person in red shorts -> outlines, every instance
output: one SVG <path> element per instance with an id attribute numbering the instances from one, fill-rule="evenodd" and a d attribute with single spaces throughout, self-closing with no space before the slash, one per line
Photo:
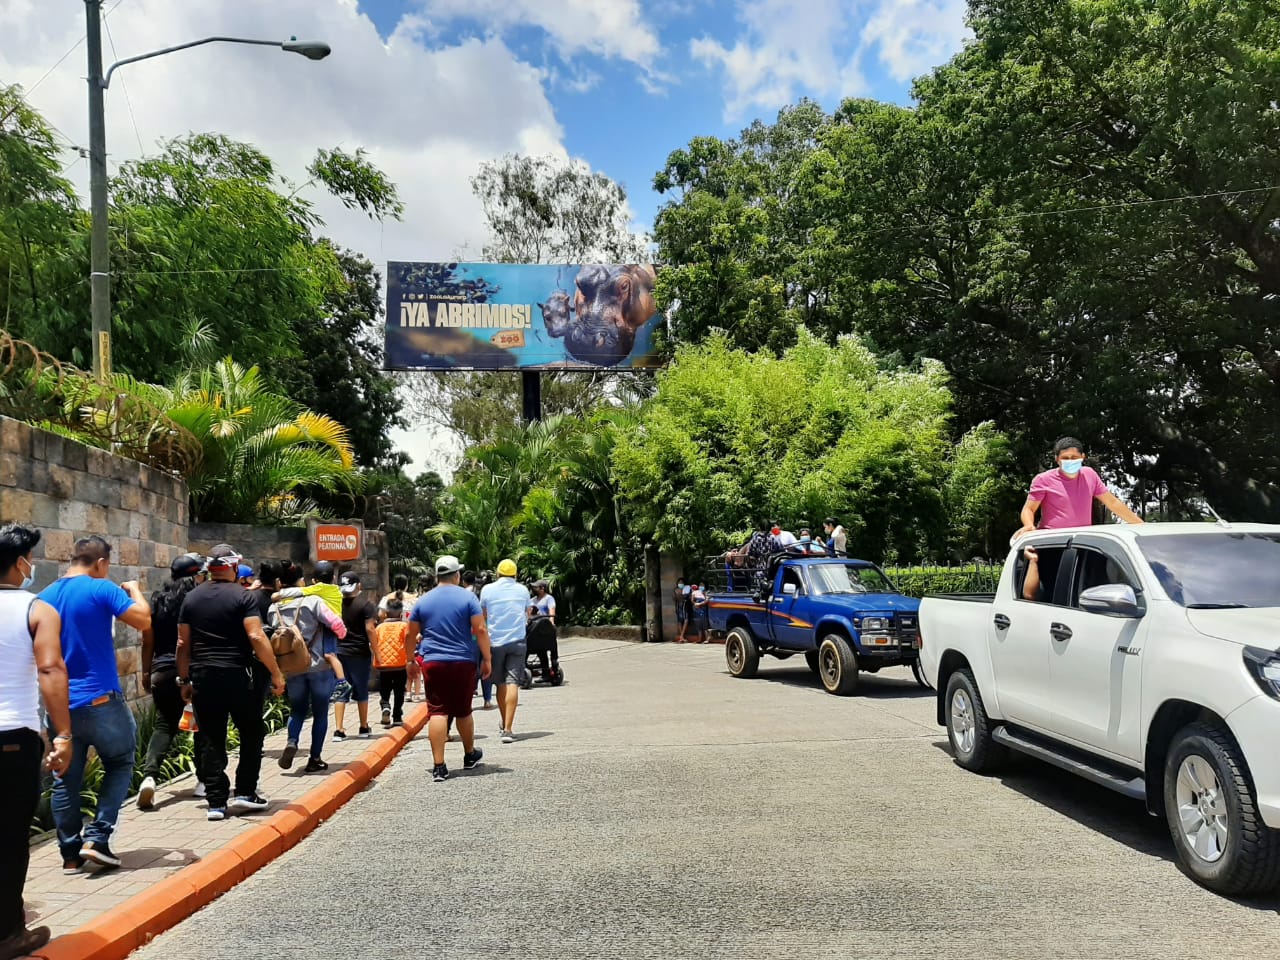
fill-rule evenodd
<path id="1" fill-rule="evenodd" d="M 479 660 L 480 677 L 488 678 L 491 671 L 491 653 L 488 633 L 480 603 L 473 592 L 460 585 L 461 564 L 456 557 L 445 555 L 436 561 L 437 585 L 418 599 L 410 615 L 405 650 L 416 650 L 416 658 L 422 669 L 429 715 L 428 730 L 433 758 L 433 781 L 440 782 L 448 779 L 449 771 L 445 763 L 445 749 L 450 719 L 454 721 L 464 748 L 463 766 L 467 771 L 480 765 L 484 752 L 474 746 L 473 694 L 476 684 L 476 665 Z"/>

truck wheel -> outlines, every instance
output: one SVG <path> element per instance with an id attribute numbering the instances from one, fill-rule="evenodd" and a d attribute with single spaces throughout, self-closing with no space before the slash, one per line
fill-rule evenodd
<path id="1" fill-rule="evenodd" d="M 858 664 L 856 656 L 848 641 L 844 637 L 837 634 L 830 634 L 823 638 L 818 651 L 818 675 L 827 692 L 841 696 L 847 696 L 853 693 L 856 688 L 858 679 Z"/>
<path id="2" fill-rule="evenodd" d="M 1195 881 L 1216 892 L 1231 895 L 1265 893 L 1280 887 L 1280 832 L 1267 827 L 1259 815 L 1252 784 L 1237 745 L 1227 732 L 1214 725 L 1199 723 L 1184 728 L 1174 738 L 1167 756 L 1164 774 L 1164 796 L 1166 816 L 1181 868 Z"/>
<path id="3" fill-rule="evenodd" d="M 804 652 L 804 656 L 809 669 L 815 676 L 819 673 L 819 658 L 817 649 Z"/>
<path id="4" fill-rule="evenodd" d="M 750 679 L 756 676 L 760 660 L 760 655 L 754 638 L 746 628 L 736 627 L 728 632 L 725 646 L 727 663 L 730 674 L 736 678 Z"/>
<path id="5" fill-rule="evenodd" d="M 985 772 L 995 769 L 1007 759 L 1007 748 L 995 742 L 991 735 L 991 724 L 973 675 L 968 669 L 961 669 L 952 674 L 945 695 L 947 730 L 954 757 L 960 766 L 973 772 Z"/>

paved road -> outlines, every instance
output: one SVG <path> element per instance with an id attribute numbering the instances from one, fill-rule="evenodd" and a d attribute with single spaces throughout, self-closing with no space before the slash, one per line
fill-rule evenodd
<path id="1" fill-rule="evenodd" d="M 682 957 L 767 958 L 863 957 L 1028 958 L 1259 958 L 1280 956 L 1280 899 L 1241 904 L 1205 892 L 1178 873 L 1166 834 L 1138 806 L 1028 760 L 1002 778 L 975 777 L 951 763 L 932 703 L 898 670 L 865 680 L 862 696 L 842 700 L 820 692 L 797 661 L 767 662 L 759 680 L 735 681 L 725 673 L 722 648 L 575 641 L 565 645 L 566 687 L 528 692 L 519 719 L 529 739 L 507 747 L 497 743 L 495 714 L 477 714 L 487 756 L 484 772 L 432 785 L 426 742 L 411 745 L 376 784 L 298 847 L 135 956 L 148 960 L 473 958 Z"/>

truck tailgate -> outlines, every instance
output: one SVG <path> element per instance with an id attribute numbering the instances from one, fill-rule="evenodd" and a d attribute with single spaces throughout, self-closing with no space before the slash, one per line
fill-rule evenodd
<path id="1" fill-rule="evenodd" d="M 949 648 L 961 651 L 973 662 L 977 653 L 986 651 L 995 595 L 985 594 L 926 596 L 921 603 L 919 613 L 922 642 L 920 661 L 928 682 L 938 690 L 938 671 L 942 654 Z"/>

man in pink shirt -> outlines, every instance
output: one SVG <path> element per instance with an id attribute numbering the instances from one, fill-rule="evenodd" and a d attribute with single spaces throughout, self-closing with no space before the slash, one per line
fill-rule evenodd
<path id="1" fill-rule="evenodd" d="M 1142 524 L 1142 520 L 1107 488 L 1094 470 L 1085 466 L 1081 441 L 1067 436 L 1055 443 L 1055 457 L 1059 467 L 1036 475 L 1021 513 L 1022 527 L 1015 536 L 1019 536 L 1037 529 L 1036 512 L 1040 511 L 1039 529 L 1057 529 L 1092 525 L 1092 505 L 1096 498 L 1114 515 L 1129 524 Z"/>

